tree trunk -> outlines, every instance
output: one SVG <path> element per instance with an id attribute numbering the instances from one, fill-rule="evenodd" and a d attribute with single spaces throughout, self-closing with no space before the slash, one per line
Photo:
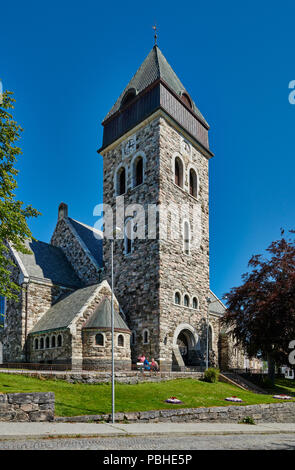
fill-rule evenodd
<path id="1" fill-rule="evenodd" d="M 269 352 L 267 357 L 268 363 L 268 377 L 270 380 L 272 385 L 274 386 L 275 384 L 275 362 L 272 354 L 270 353 Z"/>

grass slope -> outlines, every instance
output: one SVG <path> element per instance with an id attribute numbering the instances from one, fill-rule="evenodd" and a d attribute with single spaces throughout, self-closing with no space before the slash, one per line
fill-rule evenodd
<path id="1" fill-rule="evenodd" d="M 242 390 L 234 386 L 224 383 L 212 384 L 192 379 L 180 379 L 157 383 L 145 383 L 133 385 L 116 384 L 116 412 L 139 411 L 174 408 L 188 408 L 218 406 L 227 406 L 235 404 L 224 400 L 228 396 L 235 395 L 242 399 L 244 404 L 274 403 L 280 401 L 274 399 L 269 395 L 262 395 Z M 55 393 L 56 407 L 56 416 L 73 416 L 78 415 L 111 413 L 111 384 L 73 384 L 60 380 L 43 380 L 22 375 L 0 373 L 0 392 L 5 393 L 28 392 L 46 392 L 50 391 Z M 172 405 L 164 402 L 169 396 L 175 396 L 184 402 L 180 405 Z M 295 396 L 295 388 L 283 389 L 284 384 L 280 384 L 280 393 L 288 393 Z"/>

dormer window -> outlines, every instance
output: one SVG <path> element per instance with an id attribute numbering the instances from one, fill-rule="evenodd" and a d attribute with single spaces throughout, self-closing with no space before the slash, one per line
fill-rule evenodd
<path id="1" fill-rule="evenodd" d="M 132 89 L 130 89 L 125 93 L 123 98 L 122 99 L 121 103 L 121 107 L 123 107 L 130 103 L 136 96 L 136 91 L 133 87 Z"/>
<path id="2" fill-rule="evenodd" d="M 188 94 L 187 93 L 183 93 L 181 96 L 181 100 L 189 107 L 192 108 L 192 103 L 190 98 Z"/>

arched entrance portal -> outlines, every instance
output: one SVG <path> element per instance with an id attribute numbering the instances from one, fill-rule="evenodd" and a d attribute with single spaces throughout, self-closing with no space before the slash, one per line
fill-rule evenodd
<path id="1" fill-rule="evenodd" d="M 195 366 L 200 365 L 200 348 L 199 339 L 198 335 L 195 330 L 191 325 L 187 324 L 180 324 L 176 329 L 174 334 L 173 343 L 173 365 L 182 368 L 186 366 Z"/>

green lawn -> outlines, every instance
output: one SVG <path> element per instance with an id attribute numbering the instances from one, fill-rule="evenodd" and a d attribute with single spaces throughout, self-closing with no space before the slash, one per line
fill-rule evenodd
<path id="1" fill-rule="evenodd" d="M 272 398 L 272 395 L 262 395 L 245 391 L 225 383 L 212 384 L 192 379 L 180 379 L 157 383 L 145 383 L 133 385 L 116 384 L 116 411 L 124 412 L 131 411 L 141 411 L 172 408 L 222 406 L 234 405 L 224 400 L 228 396 L 235 395 L 242 399 L 244 404 L 274 403 L 279 401 Z M 0 373 L 0 392 L 4 393 L 27 392 L 54 392 L 56 401 L 56 416 L 73 416 L 78 415 L 111 413 L 111 384 L 97 384 L 93 385 L 83 384 L 71 384 L 61 380 L 42 380 L 21 375 Z M 164 400 L 171 396 L 175 396 L 184 402 L 180 405 L 168 405 Z M 295 389 L 283 389 L 280 383 L 280 393 L 287 392 L 295 396 Z"/>

